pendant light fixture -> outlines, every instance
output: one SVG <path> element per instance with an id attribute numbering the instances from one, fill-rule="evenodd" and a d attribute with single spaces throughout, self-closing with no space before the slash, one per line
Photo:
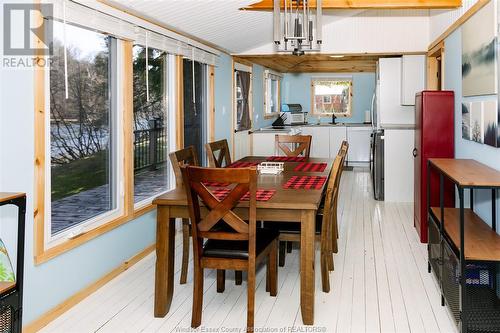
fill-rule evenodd
<path id="1" fill-rule="evenodd" d="M 307 52 L 319 52 L 322 41 L 322 0 L 316 0 L 316 9 L 311 9 L 311 0 L 274 0 L 273 5 L 273 18 L 274 40 L 278 52 L 287 52 L 298 56 L 303 55 Z M 284 4 L 283 11 L 281 5 L 282 1 Z"/>

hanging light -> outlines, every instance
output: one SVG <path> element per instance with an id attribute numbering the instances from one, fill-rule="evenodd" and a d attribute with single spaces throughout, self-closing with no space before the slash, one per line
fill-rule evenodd
<path id="1" fill-rule="evenodd" d="M 273 0 L 273 18 L 274 40 L 278 52 L 287 52 L 298 56 L 302 55 L 306 52 L 318 52 L 322 43 L 322 0 L 316 0 L 316 10 L 311 10 L 311 0 L 279 0 Z M 284 4 L 282 12 L 281 3 L 283 1 Z M 314 17 L 316 22 L 314 25 Z"/>

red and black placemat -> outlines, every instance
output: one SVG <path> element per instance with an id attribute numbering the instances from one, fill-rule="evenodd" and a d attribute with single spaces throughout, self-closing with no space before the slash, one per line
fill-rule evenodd
<path id="1" fill-rule="evenodd" d="M 230 185 L 230 183 L 225 183 L 210 181 L 206 181 L 202 183 L 207 187 L 226 187 Z"/>
<path id="2" fill-rule="evenodd" d="M 271 199 L 272 197 L 276 192 L 276 190 L 272 190 L 260 189 L 256 191 L 256 200 L 259 201 L 267 201 Z M 219 189 L 210 190 L 210 191 L 218 200 L 222 200 L 227 197 L 227 196 L 231 191 L 231 189 L 225 188 L 217 188 Z M 241 199 L 243 201 L 248 201 L 250 197 L 250 195 L 248 191 Z"/>
<path id="3" fill-rule="evenodd" d="M 256 166 L 260 163 L 258 162 L 235 162 L 227 166 L 227 168 L 243 168 L 247 167 Z"/>
<path id="4" fill-rule="evenodd" d="M 266 159 L 267 161 L 278 162 L 302 162 L 306 160 L 306 157 L 301 157 L 283 156 L 271 156 Z"/>
<path id="5" fill-rule="evenodd" d="M 306 162 L 302 162 L 294 168 L 294 171 L 301 172 L 323 172 L 326 168 L 327 167 L 327 163 L 320 163 Z"/>
<path id="6" fill-rule="evenodd" d="M 328 177 L 322 176 L 292 176 L 283 186 L 283 188 L 288 189 L 315 189 L 317 190 L 322 188 Z"/>

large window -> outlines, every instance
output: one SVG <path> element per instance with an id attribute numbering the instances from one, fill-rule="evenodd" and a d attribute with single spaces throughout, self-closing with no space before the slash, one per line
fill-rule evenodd
<path id="1" fill-rule="evenodd" d="M 147 53 L 145 47 L 136 44 L 133 48 L 133 96 L 134 180 L 134 202 L 137 203 L 149 199 L 153 196 L 168 189 L 168 165 L 167 106 L 167 54 L 159 49 L 148 48 Z"/>
<path id="2" fill-rule="evenodd" d="M 51 45 L 53 56 L 49 74 L 50 78 L 50 114 L 51 214 L 50 235 L 53 236 L 71 228 L 96 219 L 106 214 L 110 214 L 118 208 L 117 174 L 119 169 L 117 163 L 117 117 L 115 101 L 110 97 L 116 94 L 116 83 L 114 78 L 116 53 L 116 40 L 108 35 L 70 25 L 54 22 L 53 29 L 53 41 Z M 64 59 L 64 46 L 66 46 L 66 71 Z"/>
<path id="3" fill-rule="evenodd" d="M 273 74 L 266 71 L 264 74 L 264 84 L 265 90 L 264 95 L 264 104 L 265 116 L 272 117 L 279 114 L 280 110 L 280 82 L 281 78 L 278 76 Z"/>
<path id="4" fill-rule="evenodd" d="M 352 79 L 348 78 L 319 78 L 317 79 L 312 79 L 312 94 L 313 114 L 320 115 L 333 115 L 345 117 L 351 116 L 352 92 Z"/>

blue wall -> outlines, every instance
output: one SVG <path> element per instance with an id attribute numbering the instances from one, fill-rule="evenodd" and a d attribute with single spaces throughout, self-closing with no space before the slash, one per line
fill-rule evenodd
<path id="1" fill-rule="evenodd" d="M 497 100 L 497 95 L 484 96 L 478 97 L 462 97 L 461 51 L 462 47 L 461 42 L 461 29 L 459 28 L 445 40 L 445 76 L 444 89 L 455 91 L 455 154 L 456 158 L 474 159 L 491 167 L 500 170 L 500 148 L 496 148 L 486 145 L 462 139 L 461 120 L 461 106 L 462 102 L 493 100 Z M 488 190 L 475 190 L 474 209 L 484 220 L 491 224 L 491 192 Z M 468 205 L 468 195 L 466 192 L 465 200 Z M 496 206 L 500 208 L 500 199 Z M 500 216 L 498 212 L 496 216 Z"/>
<path id="2" fill-rule="evenodd" d="M 365 110 L 370 110 L 372 99 L 375 89 L 375 73 L 362 73 L 346 74 L 324 73 L 306 73 L 296 74 L 288 73 L 283 76 L 281 99 L 282 103 L 288 103 L 293 104 L 300 103 L 305 111 L 310 111 L 311 105 L 311 78 L 318 77 L 352 76 L 353 80 L 353 87 L 352 116 L 348 118 L 342 118 L 338 120 L 339 122 L 354 123 L 363 123 Z M 330 122 L 330 117 L 323 117 L 320 122 Z M 317 122 L 317 117 L 309 117 L 309 122 Z"/>

